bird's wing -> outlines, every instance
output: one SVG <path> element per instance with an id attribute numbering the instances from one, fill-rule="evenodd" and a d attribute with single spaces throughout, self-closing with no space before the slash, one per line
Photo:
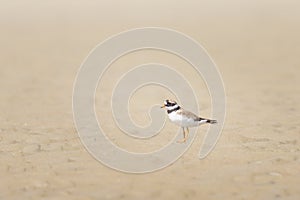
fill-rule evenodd
<path id="1" fill-rule="evenodd" d="M 178 111 L 178 114 L 182 114 L 188 117 L 189 118 L 191 118 L 196 121 L 199 120 L 199 117 L 193 113 L 189 111 L 181 109 Z"/>

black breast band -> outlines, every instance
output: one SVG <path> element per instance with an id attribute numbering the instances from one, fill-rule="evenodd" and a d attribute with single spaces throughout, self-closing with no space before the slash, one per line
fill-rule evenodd
<path id="1" fill-rule="evenodd" d="M 180 109 L 182 107 L 179 106 L 171 110 L 167 110 L 168 115 L 169 114 L 173 112 L 174 111 L 176 111 Z"/>

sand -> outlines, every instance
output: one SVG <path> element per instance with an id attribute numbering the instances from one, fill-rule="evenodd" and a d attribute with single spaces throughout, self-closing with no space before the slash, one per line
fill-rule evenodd
<path id="1" fill-rule="evenodd" d="M 300 127 L 299 117 L 300 81 L 299 76 L 300 66 L 300 17 L 298 1 L 194 1 L 187 3 L 176 3 L 172 1 L 104 1 L 29 1 L 2 1 L 0 9 L 1 36 L 0 41 L 0 161 L 0 199 L 265 199 L 300 199 Z M 202 161 L 198 159 L 199 148 L 204 138 L 207 126 L 199 128 L 196 139 L 190 149 L 174 164 L 162 170 L 152 173 L 139 175 L 122 173 L 108 168 L 93 158 L 83 146 L 76 131 L 72 114 L 72 97 L 73 83 L 80 65 L 93 47 L 110 36 L 129 29 L 145 26 L 157 26 L 170 28 L 184 33 L 192 37 L 204 46 L 219 68 L 226 89 L 227 105 L 226 121 L 221 137 L 212 153 Z M 97 93 L 97 111 L 99 119 L 103 122 L 110 138 L 119 146 L 138 152 L 145 152 L 157 149 L 165 144 L 173 137 L 177 127 L 167 122 L 162 134 L 149 140 L 133 140 L 120 132 L 113 122 L 110 110 L 106 106 L 110 101 L 111 89 L 119 76 L 135 65 L 154 60 L 172 65 L 187 77 L 199 92 L 201 114 L 209 117 L 211 109 L 209 95 L 202 80 L 178 58 L 159 52 L 148 51 L 134 53 L 116 63 L 104 77 L 106 85 L 99 86 Z M 159 102 L 169 94 L 158 87 L 150 87 L 136 93 L 130 105 L 133 117 L 138 124 L 145 125 L 150 119 L 145 115 L 141 115 L 153 102 Z M 151 97 L 144 98 L 150 91 Z M 164 95 L 157 95 L 156 89 Z M 108 97 L 102 101 L 99 97 Z"/>

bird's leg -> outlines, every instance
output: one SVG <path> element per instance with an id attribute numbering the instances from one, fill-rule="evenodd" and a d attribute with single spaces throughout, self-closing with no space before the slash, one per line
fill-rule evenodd
<path id="1" fill-rule="evenodd" d="M 186 142 L 189 131 L 187 127 L 187 132 L 188 130 L 187 134 L 184 129 L 184 127 L 182 128 L 183 130 L 183 134 L 184 138 L 181 140 L 177 141 L 178 143 L 182 143 Z"/>
<path id="2" fill-rule="evenodd" d="M 187 126 L 186 130 L 187 128 L 186 139 L 187 140 L 189 134 L 189 130 Z"/>

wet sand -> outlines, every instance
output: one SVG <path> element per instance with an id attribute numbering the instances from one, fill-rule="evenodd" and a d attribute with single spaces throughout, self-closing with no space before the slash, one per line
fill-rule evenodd
<path id="1" fill-rule="evenodd" d="M 172 1 L 133 2 L 113 1 L 101 2 L 87 1 L 74 1 L 41 2 L 30 0 L 28 1 L 5 1 L 0 9 L 1 38 L 0 55 L 0 125 L 0 199 L 300 199 L 300 193 L 300 127 L 299 115 L 300 83 L 299 75 L 300 29 L 299 1 L 256 1 L 196 2 L 176 4 Z M 72 90 L 77 71 L 90 50 L 106 38 L 125 30 L 145 26 L 157 26 L 175 29 L 192 37 L 204 46 L 218 66 L 225 85 L 227 98 L 227 115 L 222 135 L 213 152 L 203 160 L 196 158 L 208 126 L 199 127 L 196 139 L 190 149 L 174 164 L 158 172 L 140 175 L 126 174 L 107 168 L 92 157 L 82 145 L 74 126 L 72 112 Z M 173 137 L 177 127 L 168 123 L 161 134 L 148 141 L 133 140 L 121 133 L 113 122 L 110 110 L 104 105 L 108 105 L 111 89 L 120 75 L 136 65 L 151 61 L 162 62 L 173 66 L 187 77 L 199 93 L 201 114 L 209 117 L 211 108 L 209 94 L 202 80 L 196 77 L 187 64 L 166 53 L 148 51 L 135 53 L 115 63 L 105 75 L 104 82 L 97 90 L 97 111 L 99 119 L 104 122 L 108 135 L 117 145 L 134 151 L 145 152 L 157 149 L 165 144 Z M 158 89 L 163 96 L 169 95 L 160 88 L 150 87 L 133 95 L 132 116 L 139 124 L 144 125 L 149 122 L 149 117 L 140 114 L 153 102 L 161 102 L 162 97 L 154 91 Z M 145 94 L 151 93 L 151 98 L 145 98 Z M 99 96 L 108 97 L 100 100 Z"/>

